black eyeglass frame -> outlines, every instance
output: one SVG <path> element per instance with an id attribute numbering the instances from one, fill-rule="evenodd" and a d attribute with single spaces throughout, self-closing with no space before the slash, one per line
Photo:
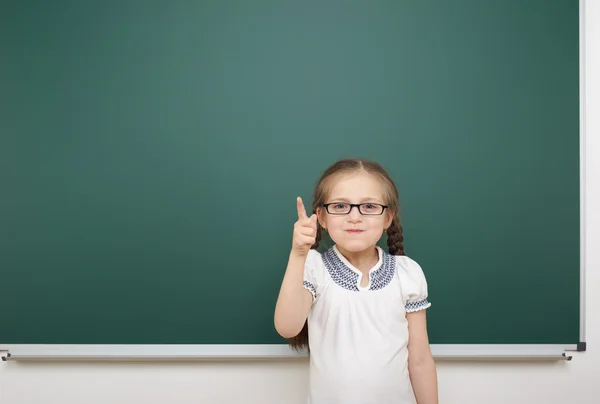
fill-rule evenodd
<path id="1" fill-rule="evenodd" d="M 358 204 L 353 204 L 345 202 L 333 202 L 320 205 L 325 208 L 328 214 L 335 215 L 347 215 L 351 213 L 353 208 L 356 207 L 361 215 L 368 216 L 378 216 L 382 215 L 389 206 L 390 205 L 385 205 L 377 203 L 369 202 Z M 333 213 L 329 211 L 329 205 L 339 204 L 341 203 L 346 204 L 350 206 L 350 208 L 347 213 Z M 361 205 L 376 205 L 382 207 L 381 213 L 363 213 L 361 210 Z"/>

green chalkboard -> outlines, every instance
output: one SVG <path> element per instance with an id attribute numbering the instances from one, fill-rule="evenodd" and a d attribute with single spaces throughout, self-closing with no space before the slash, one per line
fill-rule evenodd
<path id="1" fill-rule="evenodd" d="M 528 0 L 314 1 L 292 2 L 270 1 L 15 1 L 4 1 L 0 13 L 0 174 L 1 182 L 0 215 L 1 343 L 96 344 L 285 344 L 273 328 L 273 311 L 290 248 L 296 195 L 308 201 L 320 171 L 340 157 L 362 157 L 376 160 L 387 168 L 399 186 L 407 255 L 419 262 L 427 275 L 432 306 L 428 313 L 432 344 L 507 343 L 577 343 L 579 339 L 580 266 L 579 91 L 579 9 L 577 0 Z"/>

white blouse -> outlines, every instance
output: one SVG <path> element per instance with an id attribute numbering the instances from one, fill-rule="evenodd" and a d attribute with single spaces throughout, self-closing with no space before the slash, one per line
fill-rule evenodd
<path id="1" fill-rule="evenodd" d="M 406 256 L 392 256 L 378 247 L 379 261 L 369 272 L 368 286 L 361 287 L 362 272 L 356 268 L 334 246 L 322 254 L 315 250 L 310 250 L 305 263 L 304 286 L 313 294 L 313 304 L 308 317 L 310 358 L 309 394 L 306 402 L 312 404 L 411 404 L 415 402 L 407 366 L 408 353 L 407 349 L 408 337 L 406 313 L 429 308 L 426 278 L 419 264 Z"/>

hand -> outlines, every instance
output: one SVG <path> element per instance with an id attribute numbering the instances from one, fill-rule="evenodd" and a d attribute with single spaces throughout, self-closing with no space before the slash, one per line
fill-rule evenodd
<path id="1" fill-rule="evenodd" d="M 307 216 L 305 208 L 301 198 L 298 196 L 297 201 L 298 220 L 294 225 L 293 238 L 292 251 L 301 256 L 307 256 L 311 246 L 315 243 L 317 228 L 317 215 L 313 214 L 310 218 Z"/>

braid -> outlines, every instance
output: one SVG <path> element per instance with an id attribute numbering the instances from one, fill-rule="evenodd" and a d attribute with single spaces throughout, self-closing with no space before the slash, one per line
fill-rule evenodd
<path id="1" fill-rule="evenodd" d="M 321 240 L 322 236 L 322 228 L 318 220 L 317 221 L 317 227 L 315 239 L 315 243 L 311 246 L 311 249 L 317 249 Z"/>
<path id="2" fill-rule="evenodd" d="M 293 337 L 288 339 L 288 343 L 291 348 L 299 352 L 305 349 L 310 352 L 309 345 L 309 340 L 308 327 L 308 320 L 306 320 L 302 329 L 297 335 Z"/>
<path id="3" fill-rule="evenodd" d="M 400 225 L 400 221 L 397 215 L 396 215 L 387 231 L 388 238 L 387 242 L 388 246 L 388 250 L 391 255 L 405 255 L 404 250 L 403 242 L 404 238 L 402 232 L 402 226 Z"/>

